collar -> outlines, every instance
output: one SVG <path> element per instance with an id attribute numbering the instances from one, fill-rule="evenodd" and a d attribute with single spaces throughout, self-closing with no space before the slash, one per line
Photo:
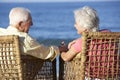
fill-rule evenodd
<path id="1" fill-rule="evenodd" d="M 8 26 L 7 30 L 10 30 L 20 32 L 18 29 L 12 26 Z"/>

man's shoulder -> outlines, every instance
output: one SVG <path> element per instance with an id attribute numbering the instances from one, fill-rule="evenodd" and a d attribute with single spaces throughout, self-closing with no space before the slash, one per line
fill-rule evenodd
<path id="1" fill-rule="evenodd" d="M 0 26 L 0 31 L 3 30 L 7 30 L 5 28 L 1 28 Z"/>
<path id="2" fill-rule="evenodd" d="M 6 31 L 6 29 L 4 28 L 0 28 L 0 34 L 7 32 Z"/>

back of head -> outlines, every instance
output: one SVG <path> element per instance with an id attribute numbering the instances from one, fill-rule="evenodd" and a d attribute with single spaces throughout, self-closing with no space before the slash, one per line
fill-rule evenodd
<path id="1" fill-rule="evenodd" d="M 96 10 L 93 9 L 93 8 L 86 6 L 85 7 L 75 10 L 74 13 L 75 20 L 79 25 L 79 26 L 87 29 L 94 32 L 98 30 L 99 24 L 99 18 L 97 14 Z"/>
<path id="2" fill-rule="evenodd" d="M 9 17 L 10 23 L 8 24 L 15 25 L 19 24 L 19 22 L 22 22 L 20 21 L 25 22 L 31 17 L 30 12 L 29 10 L 21 7 L 17 7 L 12 9 L 11 10 L 9 14 Z"/>

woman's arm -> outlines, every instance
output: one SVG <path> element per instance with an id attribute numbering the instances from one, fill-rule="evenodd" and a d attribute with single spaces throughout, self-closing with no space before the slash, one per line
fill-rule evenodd
<path id="1" fill-rule="evenodd" d="M 62 52 L 61 54 L 61 58 L 65 61 L 69 61 L 73 59 L 77 54 L 81 52 L 82 48 L 82 39 L 80 38 L 78 39 L 77 39 L 69 43 L 69 50 L 66 52 Z"/>
<path id="2" fill-rule="evenodd" d="M 77 39 L 72 41 L 68 44 L 68 49 L 70 49 L 72 45 L 76 42 Z"/>
<path id="3" fill-rule="evenodd" d="M 62 52 L 61 54 L 61 58 L 65 61 L 70 61 L 71 60 L 78 54 L 75 49 L 71 47 L 67 52 Z"/>

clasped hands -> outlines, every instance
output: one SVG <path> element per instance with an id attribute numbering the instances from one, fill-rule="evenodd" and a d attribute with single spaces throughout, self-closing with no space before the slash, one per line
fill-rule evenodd
<path id="1" fill-rule="evenodd" d="M 62 41 L 60 46 L 58 46 L 59 48 L 60 53 L 65 52 L 69 51 L 68 50 L 68 48 L 64 41 Z"/>

